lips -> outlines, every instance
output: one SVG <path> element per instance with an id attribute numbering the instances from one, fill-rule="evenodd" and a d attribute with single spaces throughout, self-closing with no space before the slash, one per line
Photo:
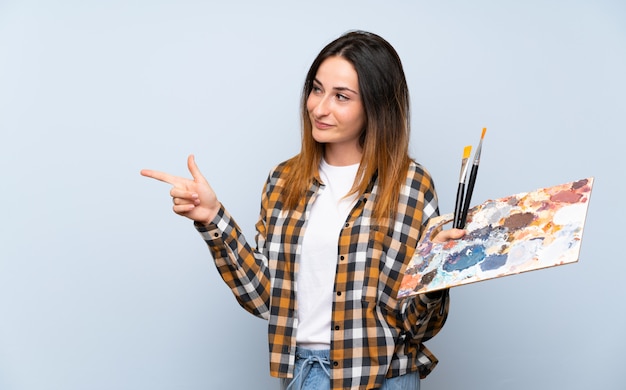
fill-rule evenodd
<path id="1" fill-rule="evenodd" d="M 316 120 L 315 119 L 314 124 L 317 129 L 323 130 L 328 129 L 333 127 L 333 125 L 322 122 Z"/>

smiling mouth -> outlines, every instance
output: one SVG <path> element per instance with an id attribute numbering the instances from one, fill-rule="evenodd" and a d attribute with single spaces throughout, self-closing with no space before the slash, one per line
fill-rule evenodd
<path id="1" fill-rule="evenodd" d="M 334 126 L 332 126 L 332 125 L 317 121 L 314 121 L 314 124 L 316 128 L 321 130 L 328 129 Z"/>

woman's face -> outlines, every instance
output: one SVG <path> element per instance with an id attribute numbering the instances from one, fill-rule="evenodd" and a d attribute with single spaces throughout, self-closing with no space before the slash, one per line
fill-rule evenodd
<path id="1" fill-rule="evenodd" d="M 352 64 L 340 56 L 333 56 L 324 60 L 318 69 L 313 83 L 313 87 L 307 99 L 307 108 L 312 126 L 312 136 L 317 142 L 325 144 L 325 157 L 328 163 L 338 165 L 359 163 L 362 150 L 359 144 L 359 138 L 365 126 L 365 114 L 360 94 L 357 74 Z"/>

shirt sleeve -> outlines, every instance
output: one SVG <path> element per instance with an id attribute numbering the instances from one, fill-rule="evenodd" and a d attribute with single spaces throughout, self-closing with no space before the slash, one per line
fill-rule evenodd
<path id="1" fill-rule="evenodd" d="M 406 300 L 404 304 L 405 308 L 403 317 L 404 321 L 404 328 L 413 340 L 422 343 L 434 337 L 441 329 L 445 323 L 447 317 L 449 305 L 449 299 L 443 299 L 442 296 L 430 297 L 425 294 L 420 294 Z"/>
<path id="2" fill-rule="evenodd" d="M 435 336 L 441 329 L 446 321 L 449 305 L 449 299 L 444 298 L 447 294 L 447 290 L 444 294 L 420 294 L 406 299 L 403 303 L 402 315 L 403 321 L 403 327 L 413 340 L 421 343 Z M 422 219 L 421 217 L 422 232 L 430 219 L 439 215 L 438 200 L 433 182 L 428 172 L 424 169 L 422 182 L 423 196 Z"/>
<path id="3" fill-rule="evenodd" d="M 270 274 L 267 258 L 262 251 L 253 249 L 246 240 L 241 230 L 227 210 L 222 206 L 213 221 L 206 226 L 196 223 L 195 226 L 208 246 L 221 277 L 230 288 L 240 305 L 246 310 L 254 315 L 265 319 L 269 318 L 270 290 Z M 257 248 L 262 248 L 264 244 L 264 231 L 261 224 L 257 223 Z"/>

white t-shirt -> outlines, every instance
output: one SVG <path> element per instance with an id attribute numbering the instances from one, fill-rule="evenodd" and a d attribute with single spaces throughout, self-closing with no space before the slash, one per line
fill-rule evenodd
<path id="1" fill-rule="evenodd" d="M 324 185 L 316 200 L 312 205 L 304 236 L 298 274 L 296 276 L 297 289 L 298 323 L 296 339 L 298 345 L 311 349 L 328 349 L 330 345 L 332 307 L 334 283 L 338 254 L 338 242 L 340 232 L 345 223 L 349 213 L 356 201 L 356 196 L 345 197 L 353 185 L 359 165 L 341 166 L 330 166 L 323 159 L 320 165 L 320 177 Z"/>

